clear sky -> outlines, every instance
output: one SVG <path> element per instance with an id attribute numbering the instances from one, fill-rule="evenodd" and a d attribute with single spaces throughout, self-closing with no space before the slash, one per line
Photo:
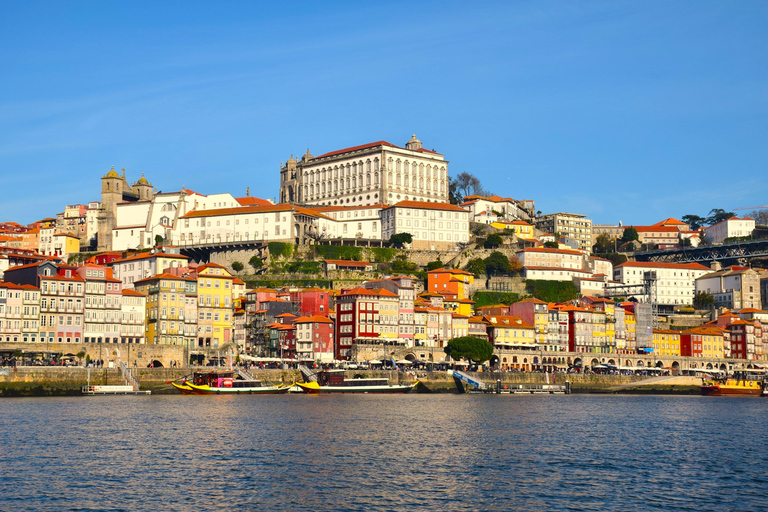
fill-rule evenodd
<path id="1" fill-rule="evenodd" d="M 673 216 L 768 204 L 768 1 L 652 1 L 631 2 L 531 1 L 473 2 L 201 2 L 0 2 L 0 221 L 31 222 L 63 211 L 65 205 L 100 200 L 100 177 L 112 167 L 126 169 L 130 183 L 144 174 L 160 191 L 179 190 L 183 185 L 201 193 L 227 192 L 277 198 L 280 162 L 309 149 L 314 155 L 383 139 L 401 146 L 415 133 L 427 148 L 446 154 L 451 177 L 463 171 L 474 173 L 491 192 L 519 199 L 533 199 L 543 213 L 562 211 L 587 214 L 596 223 L 648 224 Z"/>

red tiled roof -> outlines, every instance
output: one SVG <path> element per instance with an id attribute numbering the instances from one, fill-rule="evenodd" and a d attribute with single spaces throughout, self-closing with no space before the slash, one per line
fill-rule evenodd
<path id="1" fill-rule="evenodd" d="M 522 252 L 525 253 L 534 253 L 532 252 L 540 253 L 561 254 L 578 255 L 580 256 L 584 254 L 577 251 L 564 249 L 544 248 L 540 248 L 526 248 L 516 251 L 518 253 Z"/>
<path id="2" fill-rule="evenodd" d="M 647 262 L 626 262 L 615 267 L 616 269 L 628 267 L 641 268 L 654 268 L 677 269 L 700 270 L 711 270 L 710 268 L 697 263 L 669 263 Z"/>
<path id="3" fill-rule="evenodd" d="M 335 264 L 338 266 L 343 266 L 364 267 L 372 264 L 366 261 L 341 260 L 323 260 L 327 263 Z"/>
<path id="4" fill-rule="evenodd" d="M 334 323 L 328 318 L 323 316 L 317 315 L 307 317 L 307 316 L 300 317 L 294 320 L 293 323 Z"/>
<path id="5" fill-rule="evenodd" d="M 270 202 L 271 201 L 250 196 L 240 197 L 234 199 L 241 205 L 246 206 L 256 205 L 261 206 L 268 206 L 274 204 Z"/>
<path id="6" fill-rule="evenodd" d="M 330 152 L 314 157 L 314 159 L 318 159 L 342 154 L 381 146 L 387 146 L 396 148 L 401 149 L 400 147 L 385 141 L 379 141 L 370 143 L 352 147 L 334 151 Z"/>
<path id="7" fill-rule="evenodd" d="M 459 206 L 447 203 L 443 203 L 407 200 L 409 201 L 401 201 L 393 205 L 387 207 L 386 209 L 397 208 L 401 208 L 424 209 L 433 210 L 454 211 L 467 213 L 468 211 Z"/>

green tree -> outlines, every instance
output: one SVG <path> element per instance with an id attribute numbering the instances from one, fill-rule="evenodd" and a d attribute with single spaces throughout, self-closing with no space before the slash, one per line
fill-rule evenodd
<path id="1" fill-rule="evenodd" d="M 393 272 L 409 273 L 416 272 L 419 268 L 417 264 L 408 260 L 405 254 L 400 254 L 394 258 L 390 265 Z"/>
<path id="2" fill-rule="evenodd" d="M 706 223 L 706 219 L 700 216 L 696 215 L 689 214 L 682 216 L 681 220 L 687 224 L 688 224 L 691 230 L 695 231 L 699 229 Z"/>
<path id="3" fill-rule="evenodd" d="M 264 264 L 263 260 L 259 256 L 255 255 L 249 259 L 249 263 L 253 268 L 256 272 L 257 271 L 262 268 Z"/>
<path id="4" fill-rule="evenodd" d="M 409 233 L 403 232 L 405 233 L 399 233 L 391 236 L 389 240 L 392 243 L 397 247 L 402 248 L 406 243 L 408 244 L 412 243 L 412 235 Z"/>
<path id="5" fill-rule="evenodd" d="M 236 273 L 240 273 L 244 268 L 244 264 L 238 261 L 234 261 L 232 264 L 232 268 Z"/>
<path id="6" fill-rule="evenodd" d="M 161 235 L 155 235 L 155 246 L 159 246 L 163 244 L 164 241 L 164 237 Z"/>
<path id="7" fill-rule="evenodd" d="M 480 258 L 471 259 L 467 264 L 465 268 L 466 271 L 470 272 L 476 276 L 480 275 L 484 275 L 486 272 L 486 266 L 484 260 Z"/>
<path id="8" fill-rule="evenodd" d="M 706 219 L 706 223 L 709 225 L 713 225 L 717 223 L 728 219 L 735 216 L 734 212 L 727 212 L 722 209 L 713 209 L 709 211 L 709 215 Z"/>
<path id="9" fill-rule="evenodd" d="M 489 249 L 497 248 L 502 245 L 503 241 L 502 237 L 499 234 L 493 233 L 488 235 L 484 244 L 484 248 Z"/>
<path id="10" fill-rule="evenodd" d="M 715 299 L 713 295 L 705 292 L 701 292 L 695 296 L 693 303 L 695 309 L 702 310 L 707 310 L 712 308 L 715 304 Z"/>
<path id="11" fill-rule="evenodd" d="M 438 258 L 438 259 L 434 261 L 428 262 L 427 267 L 427 271 L 429 271 L 439 269 L 444 267 L 444 265 L 442 261 Z"/>
<path id="12" fill-rule="evenodd" d="M 502 274 L 507 274 L 511 272 L 511 267 L 509 259 L 502 253 L 498 251 L 494 251 L 484 261 L 486 269 L 486 275 L 490 276 Z"/>
<path id="13" fill-rule="evenodd" d="M 558 242 L 554 241 L 548 241 L 543 244 L 545 248 L 552 248 L 557 249 L 560 247 L 559 246 Z"/>
<path id="14" fill-rule="evenodd" d="M 602 233 L 596 238 L 596 242 L 593 248 L 593 252 L 598 253 L 606 253 L 611 252 L 614 248 L 614 240 L 606 233 Z"/>
<path id="15" fill-rule="evenodd" d="M 639 234 L 634 227 L 630 226 L 625 229 L 622 236 L 619 241 L 621 244 L 626 243 L 632 241 L 639 241 Z"/>
<path id="16" fill-rule="evenodd" d="M 463 336 L 449 340 L 444 350 L 452 358 L 456 360 L 467 359 L 475 363 L 479 364 L 489 360 L 493 354 L 493 347 L 491 343 L 484 339 L 471 336 Z"/>

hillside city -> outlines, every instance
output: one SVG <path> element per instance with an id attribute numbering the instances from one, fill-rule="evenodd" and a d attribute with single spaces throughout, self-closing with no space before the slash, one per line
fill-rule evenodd
<path id="1" fill-rule="evenodd" d="M 9 219 L 0 225 L 0 356 L 9 361 L 21 349 L 42 361 L 76 359 L 80 348 L 94 344 L 132 344 L 182 347 L 192 363 L 207 364 L 230 352 L 243 362 L 288 361 L 317 364 L 408 357 L 411 362 L 439 363 L 451 360 L 443 350 L 450 339 L 469 335 L 488 340 L 495 349 L 489 365 L 500 370 L 580 371 L 583 366 L 621 370 L 629 360 L 621 356 L 643 354 L 647 364 L 677 371 L 684 357 L 686 368 L 714 368 L 731 361 L 766 361 L 763 324 L 768 322 L 768 271 L 759 268 L 761 260 L 678 262 L 644 260 L 640 255 L 673 250 L 723 246 L 766 238 L 768 210 L 758 207 L 744 216 L 713 208 L 709 216 L 660 217 L 654 225 L 602 225 L 578 213 L 536 211 L 535 200 L 503 197 L 484 190 L 478 179 L 467 172 L 450 179 L 445 155 L 424 148 L 415 135 L 402 146 L 380 141 L 312 156 L 309 151 L 280 164 L 279 202 L 256 197 L 269 191 L 208 194 L 187 189 L 161 191 L 143 174 L 131 184 L 124 170 L 108 169 L 100 178 L 100 200 L 63 205 L 63 211 L 24 226 Z"/>

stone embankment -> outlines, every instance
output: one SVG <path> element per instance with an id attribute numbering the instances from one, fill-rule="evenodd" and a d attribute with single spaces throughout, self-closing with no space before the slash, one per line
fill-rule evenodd
<path id="1" fill-rule="evenodd" d="M 55 396 L 80 395 L 83 385 L 115 385 L 124 384 L 120 369 L 71 367 L 2 367 L 0 371 L 0 396 Z M 580 374 L 556 374 L 550 377 L 550 383 L 563 384 L 568 380 L 574 393 L 654 393 L 693 394 L 698 393 L 699 380 L 687 377 L 647 378 L 639 376 Z M 448 393 L 455 392 L 455 385 L 452 377 L 445 372 L 412 371 L 408 372 L 374 371 L 348 371 L 349 377 L 359 374 L 372 377 L 380 376 L 389 378 L 393 382 L 404 383 L 421 382 L 417 389 L 420 392 Z M 191 368 L 139 368 L 131 370 L 144 390 L 151 390 L 153 394 L 178 393 L 167 383 L 191 374 L 195 370 Z M 500 380 L 502 385 L 533 384 L 545 384 L 547 376 L 541 373 L 531 373 L 486 372 L 472 374 L 490 385 Z M 271 370 L 250 370 L 253 376 L 264 381 L 289 383 L 302 379 L 298 370 Z"/>

